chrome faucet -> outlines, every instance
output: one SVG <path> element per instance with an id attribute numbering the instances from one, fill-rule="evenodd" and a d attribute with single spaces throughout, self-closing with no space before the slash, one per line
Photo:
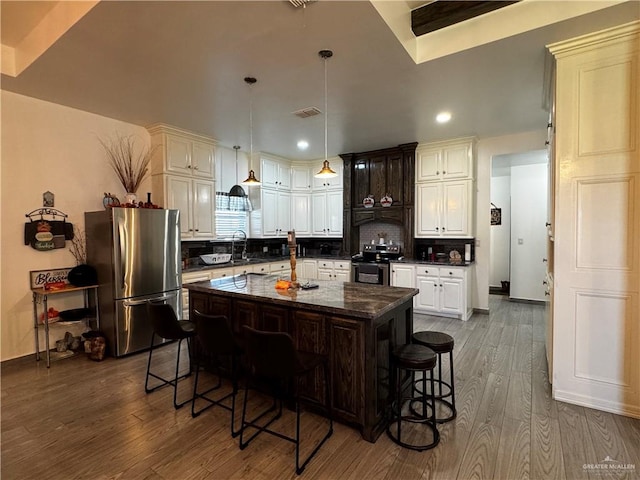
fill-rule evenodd
<path id="1" fill-rule="evenodd" d="M 232 238 L 231 253 L 231 262 L 234 263 L 235 251 L 235 247 L 236 241 L 243 241 L 243 248 L 241 254 L 241 259 L 246 261 L 247 257 L 247 237 L 246 233 L 242 230 L 236 230 L 233 234 Z"/>

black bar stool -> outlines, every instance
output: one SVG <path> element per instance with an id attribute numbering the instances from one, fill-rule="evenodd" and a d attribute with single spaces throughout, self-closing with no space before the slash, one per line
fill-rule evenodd
<path id="1" fill-rule="evenodd" d="M 391 417 L 387 426 L 387 434 L 394 443 L 409 449 L 420 451 L 431 449 L 438 445 L 440 437 L 437 427 L 435 411 L 434 380 L 433 370 L 436 364 L 436 354 L 429 348 L 414 344 L 396 346 L 391 353 L 391 360 L 392 374 L 395 379 L 396 395 L 391 407 Z M 424 424 L 432 433 L 432 439 L 431 443 L 413 444 L 402 440 L 402 422 L 409 422 L 415 424 Z M 418 397 L 413 396 L 416 371 L 422 373 L 422 391 L 427 393 L 427 372 L 429 372 L 430 390 L 430 395 L 423 394 Z M 411 375 L 411 386 L 408 396 L 403 395 L 404 385 L 403 370 Z M 420 402 L 422 407 L 422 413 L 417 412 L 412 407 L 415 402 Z M 403 408 L 405 401 L 409 401 L 408 413 L 403 414 Z M 393 433 L 394 423 L 396 427 Z M 431 414 L 427 415 L 430 409 Z"/>
<path id="2" fill-rule="evenodd" d="M 179 321 L 173 308 L 170 304 L 147 302 L 147 312 L 151 322 L 153 330 L 151 338 L 145 383 L 145 392 L 150 393 L 165 385 L 172 385 L 174 389 L 173 401 L 175 410 L 181 407 L 185 404 L 192 401 L 191 397 L 180 403 L 177 402 L 178 381 L 190 375 L 191 373 L 191 365 L 189 359 L 189 369 L 187 373 L 179 375 L 181 345 L 183 340 L 187 339 L 187 345 L 189 352 L 189 358 L 191 358 L 190 345 L 190 340 L 196 335 L 194 323 L 187 321 Z M 167 379 L 151 372 L 152 354 L 156 347 L 154 343 L 156 335 L 166 340 L 178 340 L 175 374 L 173 379 Z M 148 386 L 150 377 L 160 380 L 161 383 L 153 387 Z"/>
<path id="3" fill-rule="evenodd" d="M 239 368 L 240 358 L 243 352 L 239 340 L 233 333 L 226 316 L 203 314 L 194 309 L 193 317 L 196 327 L 196 338 L 194 351 L 195 365 L 195 374 L 191 413 L 194 418 L 198 416 L 204 411 L 215 405 L 219 406 L 231 412 L 231 437 L 236 437 L 241 431 L 235 429 L 236 397 L 238 392 Z M 201 365 L 216 370 L 218 378 L 216 384 L 204 391 L 198 393 L 198 387 Z M 222 387 L 222 374 L 226 374 L 231 380 L 232 391 L 214 400 L 210 394 Z M 206 401 L 207 405 L 196 411 L 196 404 L 198 399 Z M 231 406 L 222 403 L 231 397 Z"/>
<path id="4" fill-rule="evenodd" d="M 244 325 L 243 328 L 245 349 L 249 367 L 244 397 L 239 446 L 241 450 L 247 447 L 249 443 L 261 433 L 265 432 L 295 444 L 296 474 L 301 474 L 309 462 L 333 433 L 333 424 L 331 406 L 331 387 L 326 358 L 320 355 L 296 351 L 292 337 L 288 333 L 259 331 Z M 328 429 L 322 438 L 304 461 L 300 464 L 300 403 L 303 399 L 299 390 L 300 379 L 317 368 L 322 368 L 325 381 L 325 408 L 329 421 Z M 296 418 L 296 430 L 295 437 L 290 437 L 270 428 L 271 424 L 282 416 L 284 400 L 289 400 L 295 402 Z M 273 404 L 251 420 L 247 420 L 247 402 L 250 385 L 270 394 L 273 399 Z M 277 411 L 268 421 L 261 421 L 268 413 Z M 247 440 L 247 428 L 252 428 L 256 430 Z M 323 407 L 315 402 L 308 401 L 318 407 Z"/>
<path id="5" fill-rule="evenodd" d="M 449 416 L 442 418 L 437 418 L 437 423 L 442 423 L 450 421 L 456 418 L 457 413 L 455 401 L 454 369 L 453 360 L 454 338 L 445 333 L 433 331 L 423 331 L 412 334 L 412 343 L 432 349 L 437 355 L 438 359 L 438 376 L 435 382 L 438 387 L 438 393 L 435 397 L 436 401 L 440 402 L 450 409 L 451 413 Z M 450 377 L 448 382 L 444 381 L 442 377 L 442 357 L 445 352 L 449 354 Z M 416 381 L 414 387 L 419 394 L 423 394 Z M 443 385 L 448 388 L 448 392 L 443 393 Z M 450 397 L 450 401 L 446 399 Z"/>

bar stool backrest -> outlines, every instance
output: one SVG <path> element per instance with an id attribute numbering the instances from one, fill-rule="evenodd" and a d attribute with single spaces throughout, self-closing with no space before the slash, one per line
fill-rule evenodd
<path id="1" fill-rule="evenodd" d="M 232 354 L 238 352 L 239 348 L 231 329 L 227 317 L 222 315 L 212 315 L 204 314 L 194 309 L 193 315 L 196 326 L 197 338 L 204 350 L 210 353 L 223 355 Z"/>
<path id="2" fill-rule="evenodd" d="M 147 312 L 152 324 L 155 334 L 167 340 L 172 340 L 186 338 L 185 332 L 181 327 L 180 323 L 172 306 L 165 303 L 159 303 L 147 302 Z"/>
<path id="3" fill-rule="evenodd" d="M 255 376 L 275 380 L 282 380 L 291 378 L 296 374 L 297 370 L 298 361 L 292 337 L 288 334 L 283 332 L 268 332 L 256 330 L 250 327 L 245 325 L 243 329 L 247 357 L 251 368 L 251 373 Z"/>

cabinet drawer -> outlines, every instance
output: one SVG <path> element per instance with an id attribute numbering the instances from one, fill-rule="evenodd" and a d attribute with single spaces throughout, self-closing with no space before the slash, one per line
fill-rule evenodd
<path id="1" fill-rule="evenodd" d="M 290 269 L 290 263 L 288 262 L 274 262 L 269 265 L 271 274 L 272 273 L 279 273 L 287 270 Z"/>
<path id="2" fill-rule="evenodd" d="M 464 269 L 460 268 L 454 268 L 440 267 L 440 277 L 443 278 L 449 277 L 450 278 L 464 278 Z"/>
<path id="3" fill-rule="evenodd" d="M 334 267 L 334 261 L 318 260 L 318 268 L 325 269 L 333 269 Z"/>
<path id="4" fill-rule="evenodd" d="M 337 270 L 350 270 L 351 266 L 351 263 L 347 261 L 335 261 L 334 264 L 334 269 Z"/>
<path id="5" fill-rule="evenodd" d="M 266 274 L 270 273 L 270 271 L 269 264 L 258 264 L 260 265 L 256 265 L 252 268 L 254 273 L 262 274 Z"/>
<path id="6" fill-rule="evenodd" d="M 439 274 L 439 268 L 431 265 L 417 265 L 416 268 L 416 275 L 419 276 L 436 276 L 436 278 Z"/>

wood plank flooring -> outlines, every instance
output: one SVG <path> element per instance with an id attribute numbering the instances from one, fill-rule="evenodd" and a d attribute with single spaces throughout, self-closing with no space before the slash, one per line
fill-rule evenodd
<path id="1" fill-rule="evenodd" d="M 490 296 L 490 315 L 475 315 L 467 322 L 420 315 L 415 316 L 415 331 L 431 329 L 447 332 L 455 338 L 454 363 L 456 378 L 458 419 L 440 426 L 441 442 L 435 449 L 420 453 L 398 447 L 384 435 L 374 444 L 363 441 L 358 431 L 336 423 L 334 434 L 307 467 L 302 478 L 387 480 L 437 479 L 640 479 L 640 421 L 551 400 L 544 345 L 543 306 L 508 302 L 504 297 Z M 215 407 L 192 419 L 189 405 L 175 412 L 171 403 L 172 390 L 164 388 L 146 396 L 143 387 L 147 353 L 95 363 L 82 355 L 53 363 L 51 369 L 29 357 L 1 364 L 1 479 L 124 479 L 171 480 L 194 479 L 253 479 L 262 480 L 295 478 L 293 445 L 270 436 L 260 436 L 242 452 L 229 434 L 230 412 Z M 323 431 L 324 419 L 305 413 L 303 417 L 303 455 Z M 635 464 L 635 470 L 597 471 L 585 469 L 584 464 L 600 464 L 608 457 L 625 465 Z M 172 369 L 173 345 L 160 349 L 155 368 Z M 283 432 L 291 434 L 294 428 L 293 414 L 287 411 L 280 423 Z M 190 378 L 182 385 L 181 396 L 189 395 Z"/>

